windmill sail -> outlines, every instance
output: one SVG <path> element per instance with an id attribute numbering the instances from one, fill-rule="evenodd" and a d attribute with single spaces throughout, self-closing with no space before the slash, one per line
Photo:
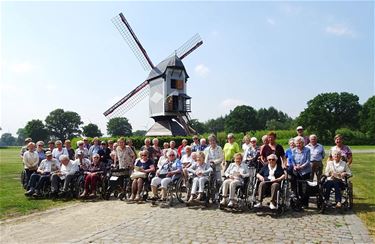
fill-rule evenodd
<path id="1" fill-rule="evenodd" d="M 131 49 L 134 54 L 137 58 L 144 69 L 144 70 L 148 71 L 154 68 L 154 66 L 146 51 L 141 44 L 125 17 L 121 12 L 119 15 L 115 16 L 112 20 L 113 23 L 127 43 Z"/>
<path id="2" fill-rule="evenodd" d="M 110 119 L 116 117 L 120 117 L 122 116 L 141 101 L 147 96 L 149 95 L 149 88 L 148 81 L 145 81 L 142 83 L 115 104 L 110 108 L 106 111 L 104 113 L 105 116 Z"/>
<path id="3" fill-rule="evenodd" d="M 176 55 L 181 59 L 185 58 L 187 56 L 200 46 L 204 43 L 203 42 L 199 34 L 197 33 L 187 41 L 179 48 L 172 54 L 169 57 L 173 55 Z"/>

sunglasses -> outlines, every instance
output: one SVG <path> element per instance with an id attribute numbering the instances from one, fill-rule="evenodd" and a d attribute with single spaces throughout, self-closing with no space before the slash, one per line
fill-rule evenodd
<path id="1" fill-rule="evenodd" d="M 149 155 L 143 154 L 140 155 L 143 156 L 147 156 Z"/>
<path id="2" fill-rule="evenodd" d="M 268 159 L 268 161 L 276 161 L 276 159 Z"/>
<path id="3" fill-rule="evenodd" d="M 176 157 L 174 156 L 176 155 L 173 154 L 169 155 L 169 157 Z"/>

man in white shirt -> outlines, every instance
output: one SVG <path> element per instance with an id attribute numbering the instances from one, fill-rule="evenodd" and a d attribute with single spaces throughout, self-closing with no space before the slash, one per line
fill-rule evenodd
<path id="1" fill-rule="evenodd" d="M 52 181 L 51 185 L 52 197 L 56 197 L 58 193 L 60 184 L 64 181 L 63 192 L 67 192 L 70 184 L 76 175 L 75 174 L 79 169 L 76 164 L 72 161 L 70 160 L 68 155 L 61 155 L 59 159 L 61 163 L 61 167 L 59 171 L 52 175 Z"/>
<path id="2" fill-rule="evenodd" d="M 31 175 L 37 170 L 39 161 L 39 156 L 37 152 L 35 150 L 35 143 L 31 142 L 30 142 L 27 147 L 28 149 L 23 155 L 23 161 L 25 172 L 26 172 L 25 177 L 26 178 L 24 183 L 26 189 L 26 186 L 28 186 L 30 179 Z"/>

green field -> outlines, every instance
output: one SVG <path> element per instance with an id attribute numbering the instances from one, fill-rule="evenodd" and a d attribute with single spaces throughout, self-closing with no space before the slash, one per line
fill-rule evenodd
<path id="1" fill-rule="evenodd" d="M 19 176 L 22 169 L 21 159 L 19 157 L 19 148 L 0 148 L 0 219 L 2 219 L 27 214 L 31 212 L 45 209 L 63 204 L 69 204 L 70 202 L 55 201 L 49 200 L 30 200 L 24 196 L 24 191 L 20 184 Z M 371 234 L 375 237 L 375 189 L 374 191 L 375 179 L 374 175 L 375 169 L 375 153 L 371 154 L 354 154 L 353 164 L 352 168 L 354 176 L 352 179 L 354 187 L 354 212 L 365 222 L 369 229 Z M 362 147 L 358 146 L 354 149 L 361 150 L 375 149 L 375 146 L 369 147 L 368 146 Z"/>

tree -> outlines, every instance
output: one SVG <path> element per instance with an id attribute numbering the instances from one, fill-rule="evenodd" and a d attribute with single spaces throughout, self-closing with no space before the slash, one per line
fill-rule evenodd
<path id="1" fill-rule="evenodd" d="M 0 146 L 11 146 L 15 145 L 16 141 L 16 138 L 11 135 L 13 134 L 9 133 L 5 133 L 1 135 L 0 142 Z"/>
<path id="2" fill-rule="evenodd" d="M 252 130 L 256 130 L 258 124 L 257 117 L 257 111 L 253 108 L 251 106 L 241 105 L 242 106 L 237 106 L 234 110 L 229 113 L 225 120 L 225 130 L 228 132 L 240 132 L 245 133 Z"/>
<path id="3" fill-rule="evenodd" d="M 215 119 L 211 119 L 209 120 L 205 123 L 206 131 L 207 132 L 216 134 L 218 132 L 224 131 L 225 127 L 224 128 L 225 121 L 225 117 L 222 117 L 222 116 Z"/>
<path id="4" fill-rule="evenodd" d="M 135 130 L 137 131 L 133 132 L 133 136 L 145 136 L 147 132 L 146 130 Z"/>
<path id="5" fill-rule="evenodd" d="M 25 128 L 19 128 L 16 133 L 17 135 L 17 140 L 16 144 L 20 146 L 25 144 L 24 143 L 24 142 L 27 136 L 26 135 Z"/>
<path id="6" fill-rule="evenodd" d="M 362 131 L 363 132 L 370 136 L 370 138 L 375 138 L 375 96 L 372 96 L 364 103 L 362 109 L 360 113 L 360 127 Z"/>
<path id="7" fill-rule="evenodd" d="M 47 116 L 45 120 L 47 129 L 52 136 L 61 140 L 70 139 L 74 137 L 78 137 L 81 133 L 79 126 L 83 123 L 80 116 L 76 112 L 66 111 L 66 112 L 62 109 L 56 109 Z"/>
<path id="8" fill-rule="evenodd" d="M 28 137 L 32 138 L 34 142 L 41 141 L 45 141 L 48 139 L 49 135 L 49 134 L 42 120 L 30 120 L 26 125 L 24 129 L 25 136 Z"/>
<path id="9" fill-rule="evenodd" d="M 339 93 L 326 93 L 320 94 L 307 103 L 308 107 L 303 111 L 297 119 L 298 124 L 303 126 L 313 133 L 320 135 L 320 139 L 324 142 L 331 142 L 336 130 L 340 128 L 345 128 L 354 129 L 358 128 L 359 114 L 361 107 L 358 101 L 359 100 L 358 96 L 345 92 Z"/>
<path id="10" fill-rule="evenodd" d="M 112 136 L 131 136 L 132 134 L 132 127 L 127 118 L 123 117 L 116 117 L 118 118 L 113 118 L 108 121 L 107 126 L 107 133 Z"/>
<path id="11" fill-rule="evenodd" d="M 206 128 L 205 124 L 201 122 L 196 119 L 193 119 L 189 121 L 189 126 L 193 128 L 198 134 L 202 134 L 206 132 Z"/>
<path id="12" fill-rule="evenodd" d="M 87 137 L 101 137 L 103 135 L 102 133 L 96 124 L 90 123 L 87 125 L 82 127 L 83 131 L 83 135 Z"/>

